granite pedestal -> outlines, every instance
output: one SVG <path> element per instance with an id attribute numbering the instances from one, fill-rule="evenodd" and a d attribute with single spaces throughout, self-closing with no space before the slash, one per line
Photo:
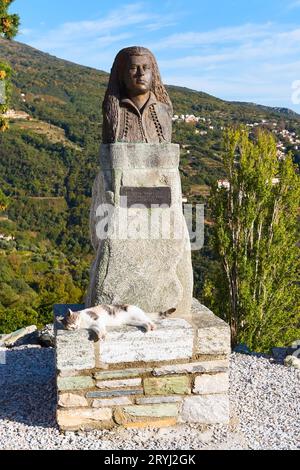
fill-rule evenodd
<path id="1" fill-rule="evenodd" d="M 90 274 L 90 283 L 86 300 L 86 307 L 102 304 L 113 304 L 124 303 L 137 305 L 147 312 L 157 312 L 176 307 L 176 317 L 186 318 L 190 315 L 193 287 L 193 275 L 189 234 L 183 213 L 181 183 L 179 171 L 179 146 L 175 144 L 135 144 L 118 143 L 109 145 L 102 145 L 100 155 L 100 170 L 94 183 L 90 219 L 91 240 L 96 253 Z"/>

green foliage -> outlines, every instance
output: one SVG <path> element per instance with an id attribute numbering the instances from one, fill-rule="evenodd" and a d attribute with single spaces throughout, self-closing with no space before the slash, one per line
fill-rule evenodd
<path id="1" fill-rule="evenodd" d="M 39 325 L 52 320 L 52 303 L 67 301 L 71 303 L 82 301 L 89 279 L 89 269 L 93 256 L 89 233 L 89 211 L 92 185 L 99 166 L 99 149 L 101 141 L 102 112 L 101 106 L 108 80 L 107 73 L 61 60 L 22 44 L 0 38 L 0 56 L 13 68 L 11 108 L 28 113 L 30 120 L 14 120 L 8 131 L 0 135 L 0 188 L 10 202 L 7 212 L 8 220 L 3 220 L 0 213 L 0 232 L 7 237 L 13 236 L 16 240 L 0 240 L 0 282 L 4 282 L 2 310 L 7 312 L 15 322 L 15 327 L 22 326 L 24 312 L 30 313 L 30 308 L 36 312 Z M 167 87 L 174 105 L 175 114 L 193 114 L 211 119 L 214 129 L 208 129 L 208 124 L 201 121 L 197 125 L 175 122 L 173 128 L 173 141 L 181 145 L 181 172 L 183 192 L 189 203 L 205 202 L 209 189 L 217 179 L 225 178 L 226 174 L 222 159 L 221 128 L 231 122 L 244 123 L 265 120 L 273 120 L 300 134 L 300 117 L 292 114 L 286 115 L 279 110 L 242 103 L 229 103 L 206 94 L 178 87 Z M 193 253 L 195 284 L 195 294 L 202 300 L 205 281 L 219 271 L 219 263 L 213 250 L 206 245 L 202 251 Z M 13 254 L 19 262 L 12 268 L 6 258 Z M 13 280 L 24 280 L 28 289 L 21 289 Z M 206 226 L 206 238 L 210 237 L 211 227 Z M 60 284 L 64 284 L 69 287 L 62 292 Z M 5 324 L 0 322 L 0 333 Z M 208 130 L 207 134 L 198 134 L 204 130 Z M 43 277 L 49 284 L 43 284 Z"/>
<path id="2" fill-rule="evenodd" d="M 8 9 L 14 0 L 0 0 L 0 37 L 7 39 L 11 39 L 16 36 L 20 22 L 19 16 L 15 14 L 9 14 Z"/>
<path id="3" fill-rule="evenodd" d="M 16 232 L 16 244 L 12 243 L 2 250 L 0 244 L 0 333 L 6 333 L 27 325 L 34 324 L 40 327 L 44 326 L 47 322 L 52 322 L 53 312 L 53 304 L 58 303 L 82 303 L 84 291 L 81 286 L 87 287 L 82 272 L 87 269 L 87 263 L 77 265 L 78 260 L 68 261 L 62 253 L 57 251 L 51 243 L 40 239 L 34 232 Z"/>
<path id="4" fill-rule="evenodd" d="M 210 203 L 211 213 L 214 220 L 213 235 L 213 243 L 220 260 L 220 267 L 206 280 L 204 295 L 206 302 L 230 324 L 233 344 L 243 342 L 254 350 L 267 351 L 273 345 L 287 345 L 300 336 L 299 284 L 296 277 L 299 270 L 299 249 L 297 245 L 299 234 L 297 230 L 298 212 L 300 201 L 300 181 L 290 155 L 280 162 L 277 157 L 276 143 L 272 135 L 265 132 L 259 132 L 256 142 L 250 139 L 244 128 L 228 129 L 225 135 L 225 151 L 223 159 L 227 179 L 230 185 L 229 189 L 214 186 Z"/>
<path id="5" fill-rule="evenodd" d="M 14 0 L 0 0 L 0 38 L 11 39 L 17 34 L 19 25 L 19 19 L 18 15 L 14 14 L 9 14 L 8 9 L 11 4 Z M 1 115 L 6 112 L 9 100 L 11 90 L 10 81 L 11 73 L 11 69 L 8 64 L 5 63 L 0 60 L 0 87 L 3 81 L 5 83 L 4 88 L 5 95 L 4 98 L 4 102 L 0 99 L 0 132 L 7 130 L 8 126 L 7 122 Z"/>
<path id="6" fill-rule="evenodd" d="M 9 205 L 10 200 L 9 199 L 3 192 L 0 187 L 0 213 L 6 211 Z"/>

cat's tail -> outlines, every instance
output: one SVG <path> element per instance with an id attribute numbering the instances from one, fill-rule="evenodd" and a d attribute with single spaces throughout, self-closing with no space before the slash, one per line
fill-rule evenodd
<path id="1" fill-rule="evenodd" d="M 171 315 L 176 311 L 176 308 L 171 308 L 164 312 L 159 312 L 159 317 L 163 319 L 163 318 L 167 318 Z"/>

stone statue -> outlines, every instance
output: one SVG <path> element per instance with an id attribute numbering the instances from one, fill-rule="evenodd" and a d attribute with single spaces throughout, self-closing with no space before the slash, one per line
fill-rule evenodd
<path id="1" fill-rule="evenodd" d="M 114 62 L 103 106 L 103 142 L 100 153 L 100 170 L 94 183 L 90 219 L 91 240 L 96 254 L 90 273 L 90 283 L 86 299 L 86 307 L 102 304 L 133 304 L 147 312 L 162 312 L 175 307 L 177 316 L 187 318 L 191 311 L 193 284 L 190 241 L 182 206 L 182 194 L 179 167 L 180 152 L 179 145 L 171 143 L 173 107 L 166 90 L 162 83 L 155 58 L 149 50 L 141 47 L 130 47 L 119 52 Z M 107 235 L 99 231 L 99 225 L 108 227 Z M 105 215 L 107 210 L 111 214 L 107 221 Z"/>
<path id="2" fill-rule="evenodd" d="M 103 143 L 125 142 L 154 143 L 171 142 L 173 108 L 167 92 L 162 82 L 155 57 L 148 49 L 136 46 L 121 50 L 116 57 L 112 68 L 109 82 L 103 105 Z"/>

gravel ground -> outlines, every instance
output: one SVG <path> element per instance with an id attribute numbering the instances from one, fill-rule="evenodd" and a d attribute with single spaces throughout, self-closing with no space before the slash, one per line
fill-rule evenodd
<path id="1" fill-rule="evenodd" d="M 0 449 L 100 449 L 111 450 L 124 449 L 128 450 L 139 449 L 193 450 L 204 449 L 300 449 L 300 371 L 277 364 L 271 363 L 269 359 L 237 354 L 232 354 L 231 359 L 230 397 L 231 403 L 231 422 L 229 428 L 224 426 L 203 427 L 195 425 L 187 425 L 157 430 L 147 429 L 132 430 L 118 429 L 111 431 L 74 432 L 60 433 L 55 423 L 54 350 L 26 346 L 6 352 L 6 364 L 1 364 L 3 357 L 0 350 Z"/>

